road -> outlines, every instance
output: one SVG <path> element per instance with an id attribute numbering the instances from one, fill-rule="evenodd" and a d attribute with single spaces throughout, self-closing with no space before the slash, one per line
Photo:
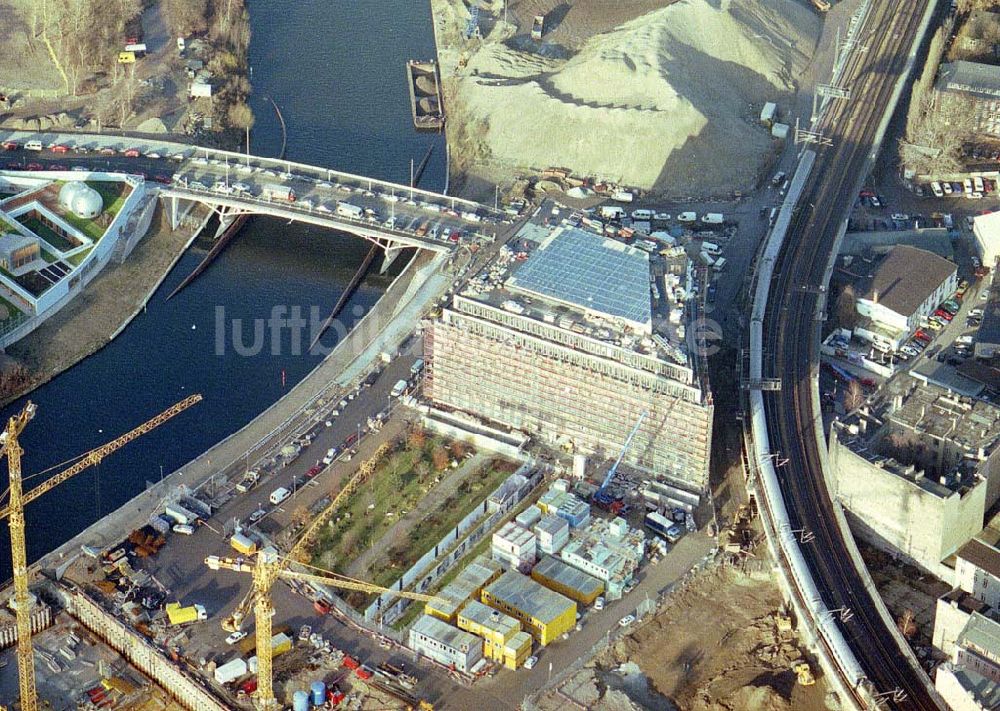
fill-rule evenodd
<path id="1" fill-rule="evenodd" d="M 851 87 L 852 99 L 832 105 L 818 128 L 833 140 L 830 147 L 820 147 L 817 163 L 806 185 L 783 248 L 771 286 L 764 326 L 765 342 L 777 345 L 764 357 L 766 376 L 781 378 L 782 390 L 763 393 L 772 449 L 788 461 L 776 469 L 793 528 L 810 530 L 815 539 L 801 548 L 828 610 L 849 609 L 853 614 L 846 623 L 837 617 L 837 622 L 877 694 L 899 692 L 888 702 L 898 709 L 938 709 L 927 687 L 926 675 L 911 666 L 881 616 L 838 528 L 823 472 L 813 387 L 818 359 L 818 338 L 829 261 L 839 233 L 854 201 L 859 182 L 863 178 L 885 106 L 889 104 L 897 79 L 903 71 L 927 1 L 904 3 L 874 2 L 866 52 L 855 53 L 845 72 L 846 85 Z"/>
<path id="2" fill-rule="evenodd" d="M 353 224 L 437 247 L 458 243 L 492 242 L 500 223 L 514 219 L 483 205 L 359 176 L 343 174 L 331 169 L 253 156 L 244 156 L 163 141 L 89 134 L 40 134 L 0 130 L 0 144 L 17 146 L 1 152 L 0 162 L 6 170 L 118 171 L 141 175 L 155 183 L 207 200 L 238 200 L 241 207 L 278 206 L 290 214 L 327 221 L 334 220 L 345 223 L 345 230 Z M 269 197 L 264 185 L 279 185 L 293 190 L 295 201 Z M 369 213 L 355 218 L 337 213 L 339 202 L 355 206 Z M 42 151 L 28 150 L 24 147 L 29 140 L 41 141 Z"/>

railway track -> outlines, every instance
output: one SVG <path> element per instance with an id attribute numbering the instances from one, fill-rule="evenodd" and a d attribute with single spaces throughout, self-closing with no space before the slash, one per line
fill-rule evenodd
<path id="1" fill-rule="evenodd" d="M 914 0 L 904 3 L 882 0 L 873 7 L 863 39 L 868 51 L 855 53 L 844 72 L 843 81 L 852 90 L 851 100 L 830 105 L 817 129 L 832 139 L 833 145 L 820 148 L 816 163 L 806 184 L 780 254 L 770 289 L 763 331 L 774 352 L 765 355 L 765 368 L 782 381 L 782 391 L 764 393 L 765 411 L 772 447 L 786 462 L 776 470 L 793 528 L 812 533 L 812 541 L 801 548 L 827 609 L 851 611 L 836 621 L 867 677 L 874 694 L 884 698 L 889 707 L 908 711 L 940 708 L 929 690 L 925 673 L 911 665 L 885 623 L 841 535 L 823 474 L 813 389 L 817 363 L 820 320 L 825 301 L 826 273 L 838 233 L 853 203 L 858 182 L 866 168 L 884 112 L 907 61 L 919 25 L 930 0 Z"/>

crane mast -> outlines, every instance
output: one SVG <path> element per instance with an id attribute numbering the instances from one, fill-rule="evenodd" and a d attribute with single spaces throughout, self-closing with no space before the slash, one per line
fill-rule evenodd
<path id="1" fill-rule="evenodd" d="M 195 394 L 172 406 L 158 415 L 116 439 L 86 453 L 78 462 L 25 493 L 23 489 L 21 466 L 22 449 L 19 443 L 19 436 L 34 415 L 37 407 L 29 401 L 19 414 L 10 418 L 0 438 L 0 457 L 7 457 L 9 477 L 9 496 L 7 505 L 0 509 L 0 519 L 7 518 L 10 533 L 13 570 L 14 596 L 17 637 L 17 652 L 19 691 L 22 711 L 37 711 L 38 706 L 31 635 L 31 616 L 26 555 L 26 539 L 24 506 L 33 500 L 84 470 L 101 462 L 103 458 L 160 425 L 200 401 L 203 396 Z"/>

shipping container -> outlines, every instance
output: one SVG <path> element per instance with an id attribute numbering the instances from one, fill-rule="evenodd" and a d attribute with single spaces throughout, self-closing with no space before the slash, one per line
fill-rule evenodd
<path id="1" fill-rule="evenodd" d="M 174 503 L 165 505 L 165 514 L 172 519 L 176 523 L 187 525 L 193 525 L 199 518 L 196 514 L 178 504 Z"/>
<path id="2" fill-rule="evenodd" d="M 230 540 L 231 547 L 238 552 L 248 555 L 255 553 L 257 549 L 257 545 L 255 541 L 246 536 L 241 533 L 235 533 Z"/>
<path id="3" fill-rule="evenodd" d="M 241 658 L 237 658 L 216 667 L 214 674 L 215 681 L 220 684 L 225 684 L 236 680 L 248 673 L 248 666 L 246 661 Z"/>

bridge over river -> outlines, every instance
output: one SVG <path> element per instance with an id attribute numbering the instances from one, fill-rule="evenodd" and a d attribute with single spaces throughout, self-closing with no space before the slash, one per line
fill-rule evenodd
<path id="1" fill-rule="evenodd" d="M 350 233 L 379 245 L 385 252 L 384 269 L 403 248 L 412 247 L 446 253 L 461 245 L 494 241 L 498 223 L 512 219 L 495 207 L 387 181 L 342 172 L 328 168 L 150 138 L 121 137 L 103 134 L 0 131 L 0 142 L 9 147 L 1 159 L 6 170 L 120 172 L 144 176 L 147 189 L 155 189 L 164 202 L 174 227 L 195 202 L 208 205 L 220 215 L 219 235 L 240 215 L 266 215 Z M 27 150 L 26 144 L 40 142 L 42 150 Z M 286 199 L 277 188 L 290 191 L 295 200 Z"/>

